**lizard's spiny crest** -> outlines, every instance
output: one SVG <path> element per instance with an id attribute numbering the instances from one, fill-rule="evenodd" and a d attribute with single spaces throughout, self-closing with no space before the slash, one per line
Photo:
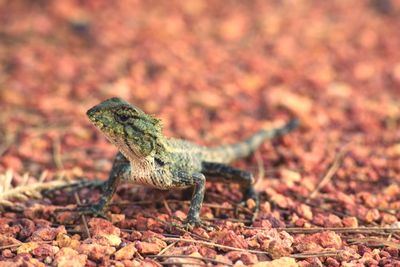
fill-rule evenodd
<path id="1" fill-rule="evenodd" d="M 92 123 L 104 133 L 110 141 L 118 146 L 127 157 L 132 157 L 136 156 L 144 157 L 150 155 L 154 150 L 157 142 L 157 138 L 161 136 L 162 128 L 160 120 L 157 119 L 145 113 L 140 109 L 119 98 L 111 98 L 93 107 L 87 111 L 87 114 Z"/>

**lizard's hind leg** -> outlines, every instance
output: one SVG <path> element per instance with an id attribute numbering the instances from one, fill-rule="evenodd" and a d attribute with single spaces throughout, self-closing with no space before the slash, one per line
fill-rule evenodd
<path id="1" fill-rule="evenodd" d="M 200 216 L 200 210 L 203 203 L 205 188 L 205 177 L 202 173 L 197 173 L 193 175 L 194 183 L 194 188 L 193 195 L 191 200 L 191 204 L 189 210 L 186 221 L 187 224 L 199 225 L 201 223 Z"/>
<path id="2" fill-rule="evenodd" d="M 243 194 L 243 199 L 244 201 L 251 198 L 255 201 L 256 205 L 256 211 L 258 211 L 259 205 L 259 201 L 258 196 L 255 190 L 253 185 L 254 181 L 254 177 L 250 172 L 239 169 L 223 164 L 219 163 L 207 162 L 202 162 L 202 172 L 207 176 L 208 180 L 215 181 L 222 181 L 226 183 L 240 183 Z"/>
<path id="3" fill-rule="evenodd" d="M 177 179 L 177 181 L 180 185 L 193 186 L 193 193 L 187 217 L 184 223 L 185 224 L 185 228 L 190 229 L 195 226 L 208 226 L 200 220 L 200 210 L 202 206 L 204 197 L 206 178 L 202 173 L 195 173 L 191 174 L 184 172 L 177 172 L 173 174 Z"/>

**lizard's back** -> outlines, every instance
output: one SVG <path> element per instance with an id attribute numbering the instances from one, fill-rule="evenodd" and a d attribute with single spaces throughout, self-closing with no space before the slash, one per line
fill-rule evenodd
<path id="1" fill-rule="evenodd" d="M 270 129 L 262 129 L 249 138 L 241 142 L 225 145 L 212 147 L 202 146 L 185 140 L 172 138 L 167 139 L 167 149 L 173 159 L 173 163 L 176 167 L 193 172 L 201 172 L 202 162 L 224 163 L 226 164 L 239 159 L 247 157 L 259 147 L 265 140 L 280 136 L 294 129 L 298 124 L 298 120 L 292 120 L 281 127 Z"/>

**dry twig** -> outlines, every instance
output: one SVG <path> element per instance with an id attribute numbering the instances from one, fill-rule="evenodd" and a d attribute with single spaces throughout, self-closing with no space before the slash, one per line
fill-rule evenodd
<path id="1" fill-rule="evenodd" d="M 88 238 L 91 238 L 90 232 L 88 226 L 86 218 L 87 217 L 83 214 L 81 214 L 82 221 Z M 80 205 L 81 205 L 81 202 L 79 196 L 77 192 L 74 193 L 74 197 L 75 199 L 77 204 Z"/>
<path id="2" fill-rule="evenodd" d="M 229 246 L 222 245 L 211 242 L 202 241 L 196 240 L 192 240 L 177 238 L 163 238 L 164 241 L 169 241 L 184 242 L 202 244 L 202 245 L 211 246 L 218 248 L 230 250 L 235 251 L 247 252 L 257 254 L 269 255 L 267 252 L 254 250 L 247 249 L 243 249 Z M 296 258 L 311 258 L 315 257 L 332 256 L 337 256 L 343 250 L 331 250 L 327 251 L 324 251 L 312 253 L 302 253 L 289 255 L 289 257 Z"/>
<path id="3" fill-rule="evenodd" d="M 172 216 L 172 212 L 170 208 L 166 199 L 164 198 L 163 197 L 162 201 L 164 205 L 164 208 L 165 206 L 167 212 L 169 216 Z"/>
<path id="4" fill-rule="evenodd" d="M 260 152 L 257 151 L 255 154 L 255 158 L 257 163 L 258 170 L 258 174 L 255 183 L 258 181 L 263 179 L 265 175 L 265 170 Z"/>
<path id="5" fill-rule="evenodd" d="M 57 169 L 61 170 L 65 168 L 64 167 L 62 160 L 61 151 L 61 145 L 60 140 L 58 136 L 56 136 L 53 141 L 53 159 L 55 164 L 57 168 Z"/>
<path id="6" fill-rule="evenodd" d="M 154 258 L 179 258 L 192 259 L 196 259 L 213 263 L 214 264 L 222 264 L 228 266 L 232 266 L 234 265 L 217 260 L 205 257 L 201 257 L 186 255 L 150 255 L 147 257 Z M 170 264 L 174 264 L 176 263 L 170 262 L 168 263 Z M 194 263 L 190 263 L 188 264 L 192 264 Z"/>
<path id="7" fill-rule="evenodd" d="M 277 230 L 285 231 L 289 233 L 299 234 L 302 233 L 315 233 L 325 231 L 332 231 L 340 233 L 361 233 L 365 234 L 382 233 L 389 233 L 400 232 L 400 228 L 380 227 L 326 227 L 304 228 L 300 228 L 294 227 L 292 228 L 277 228 Z M 252 229 L 261 229 L 263 228 L 249 227 Z"/>
<path id="8" fill-rule="evenodd" d="M 192 236 L 193 237 L 203 240 L 208 240 L 201 236 L 186 230 L 185 228 L 175 223 L 168 223 L 146 212 L 143 212 L 143 216 L 144 215 L 155 220 L 163 225 L 167 227 L 172 227 L 178 230 L 188 234 Z"/>
<path id="9" fill-rule="evenodd" d="M 344 252 L 344 250 L 327 250 L 329 251 L 311 252 L 307 253 L 303 253 L 293 254 L 289 256 L 289 257 L 297 259 L 316 258 L 317 257 L 332 257 L 337 256 L 342 252 Z"/>
<path id="10" fill-rule="evenodd" d="M 318 194 L 319 190 L 329 183 L 329 182 L 333 177 L 336 172 L 339 168 L 345 156 L 348 151 L 348 145 L 345 145 L 339 152 L 335 157 L 335 158 L 332 164 L 326 173 L 317 186 L 314 190 L 309 196 L 306 201 L 306 204 L 311 199 L 312 199 Z"/>
<path id="11" fill-rule="evenodd" d="M 162 255 L 172 247 L 175 246 L 175 245 L 177 242 L 177 241 L 170 244 L 159 252 L 157 255 L 160 256 Z"/>
<path id="12" fill-rule="evenodd" d="M 175 265 L 180 266 L 206 266 L 206 264 L 205 263 L 201 263 L 185 262 L 181 262 L 177 263 L 174 263 L 174 267 Z M 162 262 L 158 262 L 162 265 L 171 265 L 171 262 L 169 261 L 166 261 Z"/>
<path id="13" fill-rule="evenodd" d="M 5 249 L 14 248 L 20 247 L 21 245 L 26 244 L 22 242 L 17 244 L 12 244 L 8 245 L 0 246 L 0 251 L 1 251 Z M 48 244 L 54 242 L 52 241 L 35 241 L 36 243 L 43 244 Z"/>
<path id="14" fill-rule="evenodd" d="M 355 244 L 372 244 L 379 247 L 384 246 L 400 249 L 400 244 L 393 241 L 386 240 L 386 239 L 371 237 L 366 237 L 364 238 L 360 238 L 348 239 L 348 242 L 351 242 Z"/>
<path id="15" fill-rule="evenodd" d="M 72 182 L 62 180 L 44 181 L 46 173 L 44 172 L 38 182 L 34 183 L 27 183 L 29 176 L 26 174 L 23 179 L 25 181 L 20 185 L 13 187 L 11 183 L 14 174 L 11 170 L 7 170 L 5 174 L 0 175 L 0 205 L 9 206 L 15 206 L 15 203 L 10 201 L 11 199 L 15 199 L 24 201 L 28 199 L 28 195 L 30 198 L 31 196 L 35 197 L 40 198 L 41 196 L 40 192 L 44 190 L 63 186 L 73 184 Z"/>
<path id="16" fill-rule="evenodd" d="M 185 239 L 177 238 L 171 238 L 167 237 L 162 239 L 165 241 L 175 241 L 180 242 L 195 243 L 213 247 L 225 249 L 235 251 L 249 252 L 251 253 L 268 255 L 268 253 L 266 252 L 261 251 L 244 249 L 228 246 L 222 245 L 215 243 L 206 241 L 196 240 Z"/>
<path id="17" fill-rule="evenodd" d="M 6 131 L 4 135 L 4 140 L 3 144 L 0 145 L 0 157 L 5 153 L 14 142 L 16 138 L 15 134 L 14 133 L 10 131 Z"/>

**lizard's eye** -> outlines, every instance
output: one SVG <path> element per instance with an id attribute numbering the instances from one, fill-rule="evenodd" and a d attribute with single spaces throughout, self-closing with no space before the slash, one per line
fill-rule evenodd
<path id="1" fill-rule="evenodd" d="M 129 116 L 124 114 L 121 114 L 116 116 L 117 118 L 117 120 L 121 121 L 119 122 L 124 122 L 129 121 L 127 120 L 131 117 Z"/>

